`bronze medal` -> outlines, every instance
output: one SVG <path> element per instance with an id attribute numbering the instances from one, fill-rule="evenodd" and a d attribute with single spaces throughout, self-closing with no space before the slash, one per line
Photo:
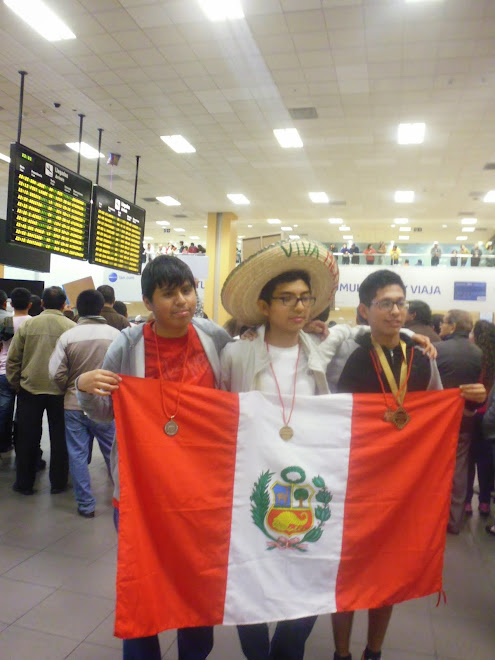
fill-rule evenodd
<path id="1" fill-rule="evenodd" d="M 390 421 L 395 425 L 397 429 L 401 430 L 408 424 L 411 418 L 405 409 L 400 405 L 392 414 Z"/>
<path id="2" fill-rule="evenodd" d="M 179 428 L 177 423 L 172 419 L 171 419 L 165 424 L 164 428 L 164 432 L 169 436 L 175 436 L 177 433 Z"/>
<path id="3" fill-rule="evenodd" d="M 293 436 L 293 430 L 290 426 L 286 425 L 280 429 L 279 434 L 282 439 L 286 441 L 290 440 Z"/>
<path id="4" fill-rule="evenodd" d="M 394 423 L 393 420 L 394 412 L 392 409 L 388 408 L 385 412 L 383 417 L 384 421 L 388 422 L 389 423 Z"/>

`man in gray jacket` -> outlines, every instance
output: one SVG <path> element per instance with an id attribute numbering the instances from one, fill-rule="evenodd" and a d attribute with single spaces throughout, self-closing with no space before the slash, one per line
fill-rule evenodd
<path id="1" fill-rule="evenodd" d="M 66 439 L 70 469 L 79 515 L 86 518 L 94 518 L 96 500 L 92 494 L 88 463 L 88 459 L 95 436 L 110 473 L 110 454 L 115 432 L 114 422 L 100 423 L 92 421 L 83 411 L 78 403 L 75 388 L 76 378 L 81 374 L 101 367 L 105 355 L 109 346 L 120 333 L 117 329 L 108 325 L 101 315 L 104 299 L 100 291 L 86 290 L 79 294 L 76 304 L 79 316 L 78 324 L 63 334 L 58 340 L 49 362 L 50 379 L 64 394 L 64 410 Z"/>

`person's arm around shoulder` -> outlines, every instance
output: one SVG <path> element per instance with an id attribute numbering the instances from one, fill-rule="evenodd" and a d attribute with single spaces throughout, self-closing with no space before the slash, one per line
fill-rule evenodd
<path id="1" fill-rule="evenodd" d="M 370 332 L 369 326 L 360 326 L 352 327 L 346 324 L 338 324 L 330 328 L 328 336 L 317 347 L 320 354 L 327 363 L 332 359 L 346 340 L 355 338 Z"/>
<path id="2" fill-rule="evenodd" d="M 6 367 L 6 376 L 10 385 L 15 391 L 19 391 L 22 367 L 23 354 L 25 344 L 26 328 L 27 324 L 25 323 L 19 327 L 19 328 L 12 338 L 7 358 Z"/>

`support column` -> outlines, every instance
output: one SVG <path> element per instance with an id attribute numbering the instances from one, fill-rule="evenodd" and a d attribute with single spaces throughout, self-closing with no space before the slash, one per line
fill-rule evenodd
<path id="1" fill-rule="evenodd" d="M 221 304 L 220 295 L 224 281 L 236 264 L 236 243 L 237 235 L 236 226 L 237 216 L 230 212 L 210 212 L 207 218 L 207 251 L 209 258 L 209 270 L 208 279 L 205 284 L 204 309 L 209 318 L 222 325 L 228 320 L 229 316 Z"/>

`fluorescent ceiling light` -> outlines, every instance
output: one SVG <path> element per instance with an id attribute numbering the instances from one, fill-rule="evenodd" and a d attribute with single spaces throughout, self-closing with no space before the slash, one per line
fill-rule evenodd
<path id="1" fill-rule="evenodd" d="M 296 240 L 300 239 L 300 236 L 296 234 L 292 234 L 294 235 L 289 235 L 289 239 L 292 240 Z"/>
<path id="2" fill-rule="evenodd" d="M 167 220 L 164 220 L 160 221 L 156 221 L 156 224 L 162 226 L 170 226 L 170 222 L 166 221 Z"/>
<path id="3" fill-rule="evenodd" d="M 410 221 L 409 220 L 408 218 L 394 218 L 395 225 L 396 224 L 402 224 L 400 225 L 406 224 Z"/>
<path id="4" fill-rule="evenodd" d="M 400 228 L 400 231 L 405 232 L 411 232 L 411 227 L 407 226 L 405 226 Z"/>
<path id="5" fill-rule="evenodd" d="M 208 228 L 207 225 L 204 225 L 203 228 L 206 229 Z"/>
<path id="6" fill-rule="evenodd" d="M 396 225 L 395 224 L 391 224 L 390 226 L 391 228 L 395 228 Z"/>
<path id="7" fill-rule="evenodd" d="M 298 132 L 294 127 L 289 129 L 274 129 L 273 132 L 277 140 L 282 148 L 303 148 L 303 143 Z"/>
<path id="8" fill-rule="evenodd" d="M 487 192 L 483 199 L 483 202 L 490 203 L 494 203 L 495 201 L 495 190 L 491 190 Z"/>
<path id="9" fill-rule="evenodd" d="M 279 219 L 273 218 L 269 218 L 271 219 L 267 219 L 267 223 L 272 224 L 281 224 L 281 220 Z"/>
<path id="10" fill-rule="evenodd" d="M 165 205 L 170 206 L 180 206 L 181 204 L 179 201 L 170 196 L 160 196 L 155 198 L 157 199 L 157 200 Z"/>
<path id="11" fill-rule="evenodd" d="M 288 226 L 282 226 L 281 229 L 283 231 L 292 231 L 292 227 Z"/>
<path id="12" fill-rule="evenodd" d="M 160 136 L 162 141 L 163 141 L 173 150 L 177 153 L 195 153 L 196 149 L 181 135 L 172 135 L 170 136 Z"/>
<path id="13" fill-rule="evenodd" d="M 184 233 L 186 230 L 183 228 L 177 227 L 179 228 L 174 228 L 174 232 L 175 231 L 179 233 Z"/>
<path id="14" fill-rule="evenodd" d="M 353 235 L 343 235 L 343 239 L 348 240 L 353 240 Z"/>
<path id="15" fill-rule="evenodd" d="M 469 232 L 474 232 L 476 228 L 474 227 L 463 227 L 462 230 L 464 233 Z"/>
<path id="16" fill-rule="evenodd" d="M 201 238 L 198 236 L 189 236 L 190 239 L 194 240 L 198 240 Z"/>
<path id="17" fill-rule="evenodd" d="M 341 218 L 329 218 L 328 221 L 331 224 L 337 224 L 339 225 L 343 224 L 343 219 Z"/>
<path id="18" fill-rule="evenodd" d="M 473 225 L 477 224 L 477 218 L 466 217 L 468 218 L 462 218 L 461 223 L 463 225 Z"/>
<path id="19" fill-rule="evenodd" d="M 420 144 L 424 141 L 425 129 L 425 123 L 400 123 L 398 127 L 397 140 L 399 144 Z"/>
<path id="20" fill-rule="evenodd" d="M 143 239 L 144 240 L 145 240 L 149 241 L 154 240 L 153 237 L 148 236 L 144 236 Z"/>
<path id="21" fill-rule="evenodd" d="M 456 237 L 456 241 L 462 241 L 467 240 L 468 237 L 463 235 L 461 235 Z"/>
<path id="22" fill-rule="evenodd" d="M 442 224 L 442 228 L 447 228 L 447 224 Z"/>
<path id="23" fill-rule="evenodd" d="M 253 225 L 252 224 L 248 224 L 247 226 L 248 228 L 252 228 Z"/>
<path id="24" fill-rule="evenodd" d="M 350 226 L 343 225 L 339 227 L 339 230 L 342 231 L 350 231 Z"/>
<path id="25" fill-rule="evenodd" d="M 231 194 L 227 194 L 227 196 L 234 204 L 241 205 L 248 205 L 251 203 L 250 202 L 245 195 L 237 193 L 233 193 Z"/>
<path id="26" fill-rule="evenodd" d="M 75 142 L 71 143 L 66 143 L 66 146 L 76 152 L 80 152 L 81 156 L 90 159 L 96 159 L 99 157 L 104 157 L 104 154 L 99 152 L 88 144 L 84 142 Z"/>
<path id="27" fill-rule="evenodd" d="M 309 196 L 312 202 L 317 203 L 329 203 L 329 200 L 328 195 L 324 192 L 311 192 L 310 191 Z"/>
<path id="28" fill-rule="evenodd" d="M 2 153 L 0 153 L 0 160 L 2 160 L 8 163 L 10 163 L 11 160 L 9 156 L 5 155 Z"/>
<path id="29" fill-rule="evenodd" d="M 298 224 L 293 224 L 293 227 L 296 228 L 298 227 Z"/>
<path id="30" fill-rule="evenodd" d="M 199 0 L 199 3 L 209 20 L 213 21 L 230 20 L 243 18 L 244 14 L 240 0 Z"/>
<path id="31" fill-rule="evenodd" d="M 399 235 L 399 240 L 403 241 L 408 240 L 410 240 L 410 236 L 408 235 Z"/>
<path id="32" fill-rule="evenodd" d="M 32 28 L 49 41 L 56 41 L 63 40 L 74 39 L 77 37 L 60 18 L 41 0 L 4 0 L 4 3 Z"/>
<path id="33" fill-rule="evenodd" d="M 411 203 L 414 201 L 414 197 L 415 195 L 414 191 L 409 191 L 399 190 L 395 192 L 394 197 L 395 202 L 400 203 Z"/>

